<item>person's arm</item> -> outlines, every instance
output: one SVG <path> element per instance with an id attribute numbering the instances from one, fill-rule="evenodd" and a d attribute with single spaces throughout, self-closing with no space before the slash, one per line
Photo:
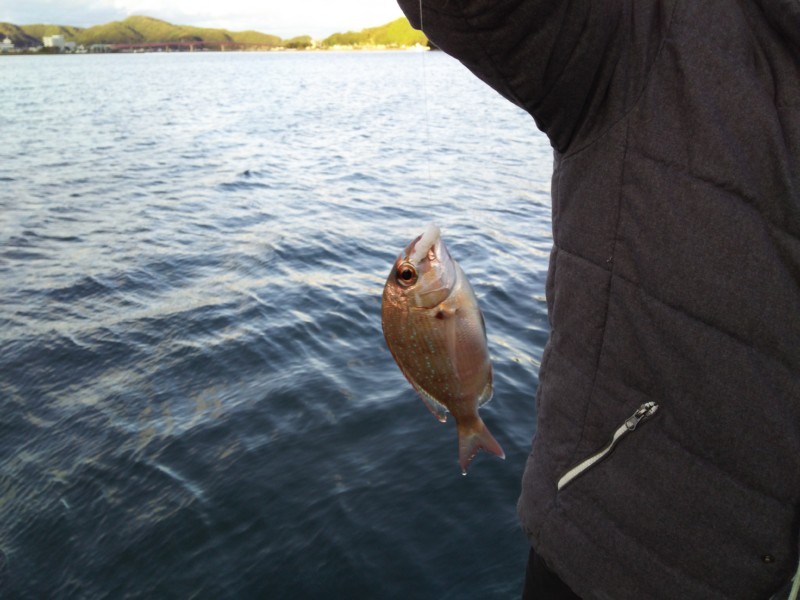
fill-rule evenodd
<path id="1" fill-rule="evenodd" d="M 564 152 L 575 142 L 588 141 L 625 112 L 640 91 L 668 28 L 676 0 L 423 0 L 397 0 L 414 27 L 421 28 L 435 45 L 458 59 L 476 75 L 504 96 L 531 114 L 557 150 Z"/>

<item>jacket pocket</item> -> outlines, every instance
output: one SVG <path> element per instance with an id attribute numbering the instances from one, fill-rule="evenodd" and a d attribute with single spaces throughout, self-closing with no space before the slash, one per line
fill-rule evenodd
<path id="1" fill-rule="evenodd" d="M 659 405 L 654 402 L 646 402 L 639 407 L 634 414 L 627 419 L 617 428 L 608 444 L 599 451 L 569 469 L 559 480 L 557 484 L 557 490 L 560 491 L 581 475 L 609 456 L 614 449 L 621 440 L 636 430 L 640 424 L 649 419 L 657 412 Z"/>

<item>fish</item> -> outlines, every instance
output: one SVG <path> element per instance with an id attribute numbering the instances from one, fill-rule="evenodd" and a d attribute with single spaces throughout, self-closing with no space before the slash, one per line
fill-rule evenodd
<path id="1" fill-rule="evenodd" d="M 459 464 L 464 476 L 473 459 L 481 449 L 505 459 L 505 453 L 478 414 L 478 408 L 489 402 L 493 394 L 492 371 L 484 319 L 473 290 L 462 268 L 450 255 L 442 239 L 439 227 L 431 222 L 424 232 L 413 240 L 396 259 L 384 286 L 381 312 L 382 328 L 387 345 L 400 370 L 436 418 L 444 423 L 449 412 L 455 419 L 457 432 Z"/>

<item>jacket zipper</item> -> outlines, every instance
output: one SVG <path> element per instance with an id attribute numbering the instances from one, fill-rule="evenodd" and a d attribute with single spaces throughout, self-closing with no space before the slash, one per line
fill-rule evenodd
<path id="1" fill-rule="evenodd" d="M 641 405 L 614 433 L 609 443 L 601 450 L 573 467 L 560 478 L 557 485 L 557 490 L 561 490 L 579 476 L 609 455 L 622 438 L 635 430 L 639 424 L 653 416 L 658 409 L 659 405 L 654 402 L 648 402 Z"/>

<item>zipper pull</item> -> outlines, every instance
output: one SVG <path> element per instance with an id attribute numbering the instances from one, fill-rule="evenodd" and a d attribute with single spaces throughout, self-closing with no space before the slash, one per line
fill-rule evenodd
<path id="1" fill-rule="evenodd" d="M 659 405 L 655 402 L 650 401 L 643 404 L 626 420 L 618 427 L 609 443 L 601 450 L 577 465 L 573 467 L 562 476 L 557 483 L 557 490 L 561 490 L 566 486 L 574 479 L 609 455 L 619 441 L 629 433 L 635 430 L 639 424 L 652 416 L 658 409 Z"/>
<path id="2" fill-rule="evenodd" d="M 625 426 L 628 431 L 634 431 L 639 424 L 640 423 L 653 415 L 658 409 L 658 404 L 652 401 L 641 405 L 634 414 L 625 421 Z"/>

